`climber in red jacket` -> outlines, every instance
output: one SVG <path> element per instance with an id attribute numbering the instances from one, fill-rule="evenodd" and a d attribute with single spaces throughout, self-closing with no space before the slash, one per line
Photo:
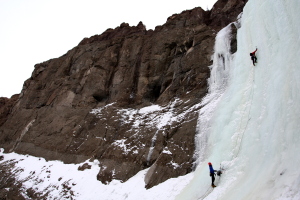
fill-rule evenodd
<path id="1" fill-rule="evenodd" d="M 257 64 L 257 56 L 256 58 L 255 54 L 257 50 L 257 47 L 256 50 L 254 52 L 250 53 L 251 59 L 253 62 L 254 67 L 256 62 Z"/>

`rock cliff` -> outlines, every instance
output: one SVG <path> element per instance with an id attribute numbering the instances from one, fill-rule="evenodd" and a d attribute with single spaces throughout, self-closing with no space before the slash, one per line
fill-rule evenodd
<path id="1" fill-rule="evenodd" d="M 210 72 L 209 67 L 212 63 L 211 57 L 213 50 L 215 35 L 221 28 L 234 21 L 241 12 L 247 0 L 219 0 L 210 11 L 205 11 L 200 7 L 170 16 L 164 25 L 158 26 L 153 30 L 147 30 L 141 21 L 136 27 L 123 23 L 115 29 L 109 29 L 100 35 L 85 38 L 75 47 L 62 56 L 36 65 L 31 77 L 25 81 L 21 94 L 10 99 L 0 99 L 1 106 L 0 113 L 0 147 L 4 148 L 6 152 L 13 152 L 43 157 L 50 160 L 61 160 L 67 163 L 79 163 L 89 159 L 99 159 L 101 168 L 96 178 L 104 183 L 109 183 L 113 179 L 125 181 L 141 170 L 150 167 L 145 179 L 145 187 L 150 188 L 168 179 L 189 173 L 193 167 L 194 141 L 199 108 L 197 104 L 207 92 L 207 80 Z M 233 33 L 232 44 L 233 53 L 236 48 L 236 41 Z M 236 33 L 236 27 L 232 25 L 232 31 Z"/>

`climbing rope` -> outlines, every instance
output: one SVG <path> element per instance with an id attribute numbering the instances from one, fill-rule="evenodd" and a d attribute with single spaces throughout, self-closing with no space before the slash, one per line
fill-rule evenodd
<path id="1" fill-rule="evenodd" d="M 213 190 L 214 188 L 213 187 L 209 187 L 203 195 L 199 198 L 198 199 L 198 200 L 202 200 L 206 198 Z M 220 176 L 218 176 L 218 179 L 219 180 L 215 181 L 219 183 L 220 181 Z"/>
<path id="2" fill-rule="evenodd" d="M 213 188 L 211 187 L 207 189 L 207 191 L 197 200 L 202 200 L 208 196 L 213 190 Z"/>
<path id="3" fill-rule="evenodd" d="M 241 149 L 241 145 L 243 140 L 244 134 L 247 128 L 249 122 L 251 118 L 250 115 L 254 93 L 254 89 L 255 77 L 254 66 L 252 72 L 252 78 L 253 76 L 252 82 L 250 94 L 250 105 L 248 115 L 248 119 L 247 121 L 244 129 L 240 135 L 240 142 L 238 145 L 239 134 L 237 137 L 235 146 L 237 150 L 238 149 L 235 155 L 233 155 L 232 160 L 236 158 L 239 154 Z M 210 186 L 206 191 L 198 200 L 202 200 L 206 198 L 213 190 L 212 186 L 211 188 Z M 243 119 L 246 112 L 247 106 L 246 106 L 243 112 L 243 114 L 241 118 L 240 125 L 238 130 L 239 130 L 238 132 L 242 131 L 241 130 Z M 221 167 L 221 163 L 220 166 L 220 170 L 222 171 L 225 169 Z M 218 182 L 220 181 L 220 177 L 219 175 Z M 249 83 L 251 80 L 252 79 L 249 79 Z"/>
<path id="4" fill-rule="evenodd" d="M 253 66 L 252 75 L 253 73 L 253 78 L 251 87 L 250 98 L 250 106 L 248 114 L 248 119 L 246 123 L 245 127 L 241 134 L 240 138 L 240 142 L 238 145 L 239 134 L 237 137 L 235 147 L 237 147 L 238 151 L 237 149 L 236 155 L 233 155 L 232 160 L 236 158 L 239 154 L 241 149 L 241 146 L 243 139 L 244 134 L 247 128 L 249 122 L 251 118 L 250 115 L 252 104 L 254 93 L 254 89 L 255 77 L 254 68 Z M 243 114 L 240 121 L 239 131 L 238 132 L 242 131 L 241 130 L 242 122 L 243 121 L 245 112 L 246 112 L 247 106 L 246 106 L 243 112 Z"/>

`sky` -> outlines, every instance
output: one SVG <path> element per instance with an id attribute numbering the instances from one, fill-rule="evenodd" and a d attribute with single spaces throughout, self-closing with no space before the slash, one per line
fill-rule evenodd
<path id="1" fill-rule="evenodd" d="M 74 0 L 0 0 L 0 97 L 10 97 L 14 94 L 20 93 L 24 82 L 30 77 L 34 69 L 34 65 L 46 61 L 50 59 L 59 57 L 77 45 L 84 38 L 103 33 L 107 28 L 115 28 L 124 22 L 129 23 L 130 26 L 135 26 L 141 21 L 145 24 L 147 29 L 154 29 L 155 26 L 164 24 L 170 15 L 201 6 L 205 10 L 210 9 L 217 0 L 188 0 L 184 1 L 158 0 L 147 1 L 127 0 L 112 0 L 108 1 L 100 0 L 83 0 L 85 1 Z"/>

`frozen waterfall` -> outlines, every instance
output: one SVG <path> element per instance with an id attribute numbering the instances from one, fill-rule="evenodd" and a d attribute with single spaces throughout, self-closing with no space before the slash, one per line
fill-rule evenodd
<path id="1" fill-rule="evenodd" d="M 201 110 L 198 128 L 198 166 L 195 172 L 194 177 L 176 199 L 292 199 L 300 199 L 300 171 L 298 167 L 300 163 L 299 149 L 300 137 L 300 64 L 300 16 L 299 11 L 300 1 L 296 0 L 285 1 L 281 0 L 250 0 L 245 6 L 240 28 L 237 35 L 238 49 L 228 68 L 229 82 L 223 93 L 212 89 L 206 98 L 205 107 Z M 225 168 L 224 173 L 220 179 L 216 178 L 217 187 L 212 190 L 207 163 L 212 162 L 215 169 L 219 169 L 220 164 Z M 250 59 L 249 53 L 255 50 L 256 45 L 258 49 L 257 53 L 258 63 L 254 68 Z M 219 74 L 212 70 L 212 77 L 220 78 L 219 82 L 223 81 L 223 70 Z M 222 48 L 217 37 L 215 49 Z M 223 41 L 226 41 L 227 35 L 218 33 L 223 37 Z M 218 99 L 210 96 L 215 93 L 219 94 Z"/>

